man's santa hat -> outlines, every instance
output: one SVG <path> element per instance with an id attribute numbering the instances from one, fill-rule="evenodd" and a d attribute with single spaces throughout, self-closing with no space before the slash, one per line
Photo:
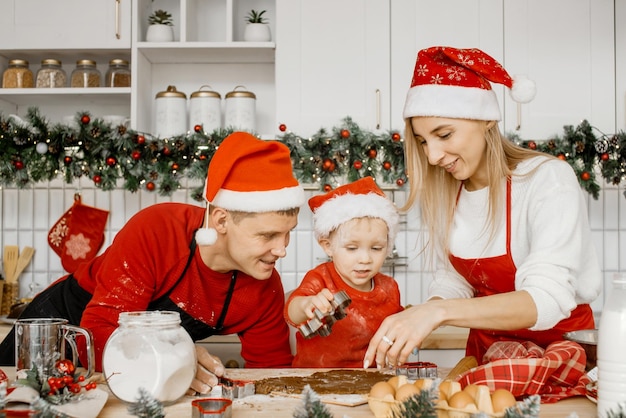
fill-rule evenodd
<path id="1" fill-rule="evenodd" d="M 509 88 L 511 97 L 518 103 L 527 103 L 534 98 L 536 91 L 534 82 L 524 77 L 511 77 L 495 59 L 478 49 L 458 49 L 450 47 L 436 46 L 419 51 L 410 88 L 405 103 L 403 114 L 404 119 L 416 116 L 428 116 L 482 120 L 501 120 L 501 114 L 497 99 L 490 82 L 502 84 Z"/>
<path id="2" fill-rule="evenodd" d="M 398 228 L 399 215 L 395 206 L 378 187 L 372 177 L 369 176 L 339 187 L 325 194 L 315 196 L 309 199 L 308 203 L 313 215 L 314 232 L 316 239 L 327 238 L 330 233 L 346 222 L 358 218 L 380 218 L 387 224 L 388 234 L 389 252 L 393 251 L 393 246 Z"/>
<path id="3" fill-rule="evenodd" d="M 256 213 L 281 211 L 300 207 L 305 201 L 304 191 L 294 176 L 288 147 L 278 141 L 263 141 L 246 132 L 234 132 L 223 140 L 211 159 L 204 191 L 204 196 L 208 204 L 228 210 Z M 217 238 L 216 230 L 208 227 L 208 205 L 204 226 L 196 232 L 196 241 L 198 245 L 213 245 Z"/>

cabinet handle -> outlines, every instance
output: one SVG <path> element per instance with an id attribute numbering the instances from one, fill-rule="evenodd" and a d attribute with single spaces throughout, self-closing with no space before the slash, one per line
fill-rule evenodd
<path id="1" fill-rule="evenodd" d="M 517 103 L 517 122 L 515 130 L 518 131 L 521 129 L 521 103 Z"/>
<path id="2" fill-rule="evenodd" d="M 120 4 L 121 0 L 115 0 L 115 33 L 116 39 L 120 39 L 121 38 L 120 29 Z"/>
<path id="3" fill-rule="evenodd" d="M 380 129 L 380 122 L 381 116 L 380 111 L 381 113 L 380 104 L 380 89 L 376 89 L 376 129 Z"/>

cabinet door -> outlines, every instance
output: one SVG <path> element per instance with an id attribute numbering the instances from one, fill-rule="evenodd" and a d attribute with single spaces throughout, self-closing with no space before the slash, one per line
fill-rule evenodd
<path id="1" fill-rule="evenodd" d="M 594 126 L 607 132 L 613 132 L 615 125 L 614 27 L 614 0 L 504 0 L 504 26 L 505 58 L 504 65 L 510 74 L 523 74 L 534 80 L 537 86 L 537 95 L 533 101 L 521 106 L 521 117 L 518 117 L 517 104 L 506 94 L 504 131 L 517 132 L 523 139 L 545 139 L 551 136 L 562 134 L 564 125 L 575 125 L 585 118 Z"/>
<path id="2" fill-rule="evenodd" d="M 130 20 L 131 0 L 0 0 L 0 49 L 63 49 L 82 48 L 89 49 L 112 48 L 130 48 Z"/>
<path id="3" fill-rule="evenodd" d="M 340 2 L 333 0 L 305 1 L 277 0 L 276 69 L 276 82 L 277 124 L 286 124 L 288 129 L 300 135 L 310 135 L 322 127 L 328 128 L 337 125 L 343 117 L 349 116 L 364 129 L 389 129 L 389 0 L 345 0 Z"/>

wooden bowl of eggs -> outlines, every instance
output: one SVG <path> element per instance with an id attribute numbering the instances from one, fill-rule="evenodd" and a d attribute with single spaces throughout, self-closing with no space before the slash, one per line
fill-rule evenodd
<path id="1" fill-rule="evenodd" d="M 487 385 L 467 385 L 463 390 L 458 382 L 450 380 L 442 380 L 439 385 L 439 398 L 436 405 L 439 418 L 468 418 L 472 415 L 480 412 L 492 417 L 503 417 L 505 409 L 515 405 L 517 401 L 510 391 L 503 389 L 498 389 L 491 393 Z M 419 379 L 412 383 L 407 380 L 405 376 L 395 376 L 385 381 L 377 382 L 372 386 L 368 398 L 368 405 L 376 418 L 392 418 L 394 408 L 408 398 L 432 387 L 434 380 L 429 378 Z"/>

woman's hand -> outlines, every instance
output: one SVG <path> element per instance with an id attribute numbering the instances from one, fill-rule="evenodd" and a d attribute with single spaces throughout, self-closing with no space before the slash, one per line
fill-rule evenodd
<path id="1" fill-rule="evenodd" d="M 219 358 L 208 353 L 206 349 L 196 344 L 197 367 L 196 374 L 186 395 L 205 394 L 210 392 L 213 386 L 218 385 L 218 377 L 223 376 L 225 369 Z"/>

